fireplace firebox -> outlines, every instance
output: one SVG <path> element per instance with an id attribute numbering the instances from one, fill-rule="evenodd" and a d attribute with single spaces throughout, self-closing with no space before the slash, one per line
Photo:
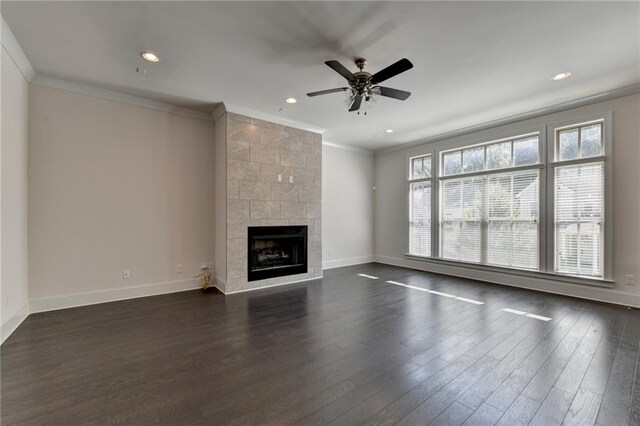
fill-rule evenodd
<path id="1" fill-rule="evenodd" d="M 261 226 L 261 227 L 248 227 L 248 281 L 252 281 L 297 274 L 307 273 L 307 226 Z"/>

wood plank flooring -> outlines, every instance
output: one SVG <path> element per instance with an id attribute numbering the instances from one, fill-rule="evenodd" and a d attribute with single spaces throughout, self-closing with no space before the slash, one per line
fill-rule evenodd
<path id="1" fill-rule="evenodd" d="M 640 334 L 640 312 L 616 306 L 388 266 L 374 263 L 325 271 L 325 279 L 228 296 L 193 291 L 31 315 L 1 347 L 1 425 L 151 424 L 280 425 L 427 425 L 640 425 L 640 372 L 638 366 Z M 504 307 L 551 318 L 549 322 L 503 311 Z M 387 280 L 434 291 L 428 292 L 391 284 Z M 378 279 L 358 276 L 365 273 Z"/>

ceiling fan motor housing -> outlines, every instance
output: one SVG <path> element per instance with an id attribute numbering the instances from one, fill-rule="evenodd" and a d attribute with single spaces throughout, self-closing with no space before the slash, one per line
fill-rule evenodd
<path id="1" fill-rule="evenodd" d="M 356 78 L 354 82 L 350 84 L 357 93 L 362 94 L 365 89 L 369 86 L 370 82 L 371 74 L 364 71 L 354 72 L 353 74 Z"/>

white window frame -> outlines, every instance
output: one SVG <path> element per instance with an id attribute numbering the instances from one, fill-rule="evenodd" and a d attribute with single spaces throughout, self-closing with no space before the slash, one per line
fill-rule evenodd
<path id="1" fill-rule="evenodd" d="M 548 125 L 547 150 L 549 154 L 547 172 L 548 190 L 548 204 L 546 216 L 552 221 L 547 228 L 547 263 L 549 271 L 559 276 L 578 277 L 584 280 L 613 282 L 613 202 L 612 155 L 612 112 L 603 113 L 555 123 Z M 595 277 L 577 276 L 555 272 L 556 251 L 555 244 L 555 189 L 555 172 L 557 167 L 585 164 L 591 163 L 604 163 L 604 206 L 603 231 L 604 235 L 602 259 L 603 267 L 603 278 Z M 559 143 L 557 136 L 559 131 L 569 128 L 581 127 L 598 122 L 602 123 L 602 154 L 598 156 L 582 157 L 570 160 L 559 160 L 558 149 Z"/>
<path id="2" fill-rule="evenodd" d="M 409 254 L 409 219 L 410 185 L 408 184 L 405 198 L 406 246 L 405 257 L 410 260 L 422 261 L 436 265 L 447 265 L 490 272 L 504 273 L 565 283 L 580 284 L 609 288 L 613 287 L 613 233 L 612 124 L 612 113 L 608 111 L 603 113 L 580 117 L 559 122 L 549 122 L 536 126 L 525 126 L 518 128 L 516 124 L 508 126 L 513 130 L 486 137 L 467 138 L 463 135 L 447 139 L 430 142 L 421 149 L 412 147 L 411 154 L 405 158 L 408 172 L 405 181 L 410 182 L 410 158 L 431 154 L 432 163 L 431 186 L 432 199 L 431 256 L 426 257 Z M 451 260 L 441 258 L 440 227 L 440 179 L 451 179 L 496 173 L 532 169 L 540 169 L 539 180 L 539 270 L 535 271 Z M 595 162 L 604 160 L 605 214 L 604 223 L 603 278 L 568 275 L 555 273 L 555 266 L 554 179 L 556 166 Z M 535 133 L 539 134 L 539 163 L 534 165 L 518 166 L 502 169 L 494 169 L 448 176 L 441 176 L 440 170 L 443 166 L 443 154 L 447 152 L 518 139 Z M 603 122 L 603 155 L 573 160 L 555 161 L 556 145 L 555 135 L 556 130 L 598 121 Z"/>
<path id="3" fill-rule="evenodd" d="M 434 152 L 430 151 L 421 152 L 421 153 L 408 156 L 406 159 L 407 169 L 407 174 L 406 178 L 407 186 L 405 204 L 405 212 L 406 224 L 405 228 L 406 232 L 405 239 L 405 252 L 408 255 L 423 258 L 433 258 L 435 246 L 433 238 L 434 236 L 434 205 L 435 201 L 434 196 L 434 178 L 436 171 L 436 161 L 434 161 Z M 430 256 L 421 256 L 410 253 L 411 207 L 411 186 L 415 183 L 421 183 L 424 182 L 429 182 L 431 189 L 431 239 Z M 412 179 L 413 172 L 412 161 L 417 158 L 425 157 L 429 157 L 431 164 L 431 177 Z"/>
<path id="4" fill-rule="evenodd" d="M 534 272 L 545 271 L 544 257 L 542 248 L 546 242 L 542 221 L 543 213 L 546 206 L 542 204 L 545 184 L 545 175 L 544 171 L 546 154 L 546 133 L 544 127 L 525 132 L 518 132 L 509 136 L 474 144 L 464 144 L 454 148 L 438 151 L 438 162 L 443 173 L 437 176 L 438 203 L 436 207 L 438 214 L 438 221 L 435 226 L 438 230 L 438 237 L 437 244 L 438 252 L 437 259 L 444 261 L 467 265 L 473 265 L 490 268 L 497 268 L 509 270 L 518 270 Z M 480 176 L 486 176 L 523 171 L 538 170 L 539 178 L 539 215 L 537 223 L 538 229 L 538 269 L 534 270 L 522 268 L 508 267 L 458 260 L 446 259 L 442 257 L 440 251 L 442 243 L 439 233 L 440 229 L 440 222 L 439 218 L 442 208 L 442 200 L 440 192 L 440 182 Z M 498 143 L 511 141 L 511 155 L 513 160 L 513 141 L 538 136 L 538 163 L 494 169 L 486 169 L 487 156 L 485 148 L 484 166 L 482 171 L 470 172 L 462 172 L 452 175 L 444 175 L 444 156 L 448 153 L 478 147 L 482 146 L 486 147 Z M 485 257 L 486 253 L 481 253 L 481 257 Z M 488 241 L 482 241 L 483 246 Z"/>

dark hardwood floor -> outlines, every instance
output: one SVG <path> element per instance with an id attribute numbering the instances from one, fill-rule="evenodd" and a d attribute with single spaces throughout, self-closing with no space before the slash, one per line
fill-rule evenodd
<path id="1" fill-rule="evenodd" d="M 640 372 L 638 368 L 640 312 L 621 307 L 376 264 L 370 264 L 325 271 L 325 279 L 227 296 L 193 291 L 31 315 L 1 347 L 1 425 L 147 424 L 178 425 L 209 424 L 400 425 L 517 425 L 622 425 L 640 425 Z M 503 307 L 547 317 L 550 321 L 504 312 Z M 447 294 L 436 294 L 384 282 L 389 280 Z M 369 274 L 379 279 L 360 277 L 358 273 Z M 477 304 L 450 295 L 482 302 Z"/>

